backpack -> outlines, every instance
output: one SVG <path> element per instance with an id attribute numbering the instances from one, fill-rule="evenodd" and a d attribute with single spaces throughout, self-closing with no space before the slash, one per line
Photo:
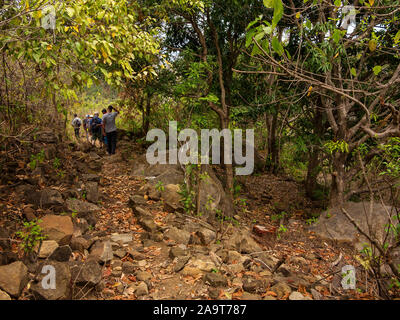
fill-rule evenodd
<path id="1" fill-rule="evenodd" d="M 76 125 L 79 127 L 80 127 L 82 123 L 81 122 L 78 118 L 76 121 Z"/>

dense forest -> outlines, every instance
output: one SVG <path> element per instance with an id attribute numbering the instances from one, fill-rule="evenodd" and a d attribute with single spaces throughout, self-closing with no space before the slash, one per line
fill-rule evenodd
<path id="1" fill-rule="evenodd" d="M 376 0 L 57 0 L 0 0 L 0 299 L 203 299 L 288 300 L 399 299 L 400 289 L 400 1 Z M 154 132 L 165 132 L 164 145 L 157 153 L 169 163 L 149 163 L 148 153 L 156 146 Z M 241 154 L 251 155 L 252 174 L 237 174 L 245 164 Z M 116 154 L 112 151 L 111 119 L 117 123 Z M 221 141 L 203 139 L 203 132 L 221 133 Z M 200 152 L 212 149 L 212 157 L 200 162 Z M 54 268 L 57 275 L 52 288 L 51 273 Z M 98 127 L 92 127 L 92 119 L 100 119 Z M 173 152 L 181 147 L 185 156 Z"/>

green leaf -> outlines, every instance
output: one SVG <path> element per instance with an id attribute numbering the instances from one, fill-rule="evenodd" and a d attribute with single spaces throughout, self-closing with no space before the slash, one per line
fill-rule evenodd
<path id="1" fill-rule="evenodd" d="M 272 41 L 271 43 L 273 48 L 276 53 L 277 53 L 281 56 L 283 54 L 283 50 L 284 50 L 282 45 L 277 37 L 273 37 Z"/>
<path id="2" fill-rule="evenodd" d="M 274 13 L 272 21 L 272 28 L 275 28 L 277 24 L 278 24 L 281 19 L 282 18 L 284 9 L 283 8 L 282 0 L 274 0 Z"/>
<path id="3" fill-rule="evenodd" d="M 335 0 L 334 4 L 336 5 L 334 6 L 340 7 L 341 5 L 341 0 Z"/>
<path id="4" fill-rule="evenodd" d="M 382 66 L 378 66 L 380 65 L 376 66 L 373 68 L 373 71 L 376 76 L 377 75 L 382 71 Z"/>
<path id="5" fill-rule="evenodd" d="M 355 67 L 351 68 L 350 73 L 351 71 L 351 73 L 355 78 L 357 76 L 357 72 L 355 68 L 353 68 Z"/>
<path id="6" fill-rule="evenodd" d="M 263 0 L 263 3 L 265 7 L 269 8 L 273 8 L 274 2 L 276 1 L 272 0 Z"/>

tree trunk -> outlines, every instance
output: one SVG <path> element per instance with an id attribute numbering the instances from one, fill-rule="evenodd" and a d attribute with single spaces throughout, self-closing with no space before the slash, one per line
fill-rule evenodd
<path id="1" fill-rule="evenodd" d="M 346 154 L 337 152 L 335 155 L 333 162 L 333 167 L 334 171 L 332 174 L 332 182 L 330 194 L 330 207 L 342 206 L 344 203 L 345 181 L 345 172 Z"/>
<path id="2" fill-rule="evenodd" d="M 312 145 L 310 151 L 310 155 L 307 170 L 307 174 L 305 183 L 306 195 L 312 199 L 314 199 L 315 195 L 315 191 L 317 187 L 317 177 L 321 169 L 319 165 L 320 163 L 319 157 L 320 155 L 320 151 L 318 148 L 318 146 Z M 319 138 L 323 133 L 324 128 L 323 115 L 321 111 L 316 107 L 314 114 L 313 124 L 314 130 L 314 135 Z"/>
<path id="3" fill-rule="evenodd" d="M 268 141 L 268 146 L 267 163 L 266 165 L 269 171 L 276 174 L 279 168 L 279 150 L 277 140 L 277 132 L 278 114 L 278 110 L 276 113 L 267 116 Z"/>

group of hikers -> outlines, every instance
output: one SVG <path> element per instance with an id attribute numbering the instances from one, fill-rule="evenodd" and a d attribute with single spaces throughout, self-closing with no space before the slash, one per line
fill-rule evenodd
<path id="1" fill-rule="evenodd" d="M 75 137 L 80 141 L 80 129 L 82 125 L 85 132 L 87 141 L 95 146 L 98 139 L 100 146 L 106 147 L 109 155 L 115 154 L 117 139 L 117 128 L 115 122 L 116 117 L 120 112 L 110 105 L 107 109 L 103 109 L 102 112 L 103 115 L 101 119 L 98 112 L 94 112 L 93 116 L 87 114 L 83 121 L 79 118 L 77 114 L 74 114 L 74 118 L 71 123 L 74 129 Z"/>

